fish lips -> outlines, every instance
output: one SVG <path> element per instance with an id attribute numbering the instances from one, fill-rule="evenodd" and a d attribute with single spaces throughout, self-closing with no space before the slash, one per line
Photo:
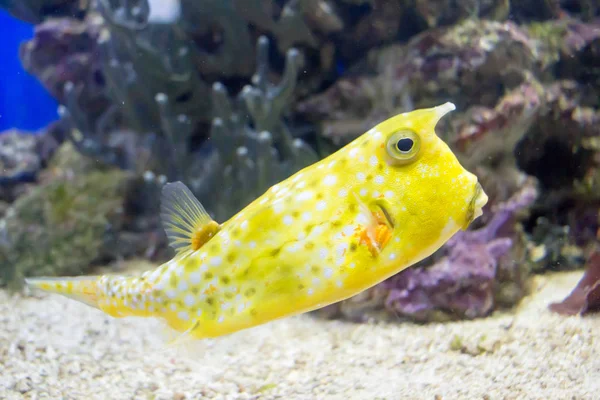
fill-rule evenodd
<path id="1" fill-rule="evenodd" d="M 477 218 L 481 216 L 483 207 L 488 203 L 488 197 L 484 191 L 480 183 L 476 182 L 474 189 L 474 194 L 471 199 L 467 211 L 467 215 L 466 222 L 462 229 L 466 230 L 471 223 Z"/>

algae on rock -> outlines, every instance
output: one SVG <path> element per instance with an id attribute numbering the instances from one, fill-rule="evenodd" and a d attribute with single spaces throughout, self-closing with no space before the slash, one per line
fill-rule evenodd
<path id="1" fill-rule="evenodd" d="M 66 145 L 59 150 L 49 168 L 47 180 L 17 199 L 8 210 L 4 219 L 0 220 L 0 284 L 15 288 L 22 286 L 24 277 L 35 275 L 75 275 L 88 272 L 93 262 L 101 258 L 105 247 L 109 245 L 107 241 L 107 232 L 111 230 L 111 226 L 120 224 L 125 192 L 130 174 L 117 168 L 103 169 L 94 168 L 94 161 L 86 160 L 70 146 Z M 67 164 L 64 159 L 72 159 Z"/>

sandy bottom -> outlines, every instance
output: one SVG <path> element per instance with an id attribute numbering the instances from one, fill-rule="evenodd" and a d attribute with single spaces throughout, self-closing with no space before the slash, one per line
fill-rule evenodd
<path id="1" fill-rule="evenodd" d="M 563 317 L 550 313 L 546 307 L 549 302 L 562 299 L 578 281 L 581 273 L 562 273 L 536 278 L 536 292 L 511 314 L 500 313 L 483 320 L 441 324 L 418 325 L 406 323 L 388 324 L 358 324 L 321 320 L 309 315 L 285 319 L 223 338 L 176 347 L 165 347 L 165 331 L 157 321 L 138 319 L 112 319 L 95 310 L 58 296 L 20 297 L 0 292 L 0 399 L 22 399 L 272 399 L 600 399 L 600 316 Z"/>

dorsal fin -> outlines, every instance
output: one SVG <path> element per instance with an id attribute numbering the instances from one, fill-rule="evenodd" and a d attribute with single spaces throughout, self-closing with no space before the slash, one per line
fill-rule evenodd
<path id="1" fill-rule="evenodd" d="M 182 182 L 167 183 L 162 189 L 161 208 L 161 219 L 171 247 L 179 254 L 183 253 L 189 250 L 195 251 L 207 242 L 220 230 L 220 225 L 210 217 L 200 202 Z"/>

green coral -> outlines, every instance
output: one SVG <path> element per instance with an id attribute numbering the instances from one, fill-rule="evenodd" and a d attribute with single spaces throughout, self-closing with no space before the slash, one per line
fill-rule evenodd
<path id="1" fill-rule="evenodd" d="M 541 65 L 543 69 L 554 64 L 560 60 L 560 55 L 564 41 L 564 37 L 567 32 L 567 22 L 558 22 L 554 21 L 549 21 L 529 24 L 526 29 L 530 37 L 537 41 L 537 54 L 540 59 Z"/>
<path id="2" fill-rule="evenodd" d="M 62 148 L 57 156 L 58 160 L 49 170 L 59 173 L 47 182 L 36 187 L 13 203 L 0 223 L 0 285 L 6 285 L 12 288 L 19 288 L 22 284 L 23 278 L 29 276 L 75 275 L 86 272 L 90 265 L 102 255 L 104 246 L 109 246 L 107 233 L 112 225 L 119 222 L 129 173 L 116 169 L 101 170 L 83 166 L 87 173 L 73 173 L 73 169 L 65 167 L 65 158 L 70 158 L 77 171 L 81 171 L 82 156 L 75 152 L 70 145 Z"/>

